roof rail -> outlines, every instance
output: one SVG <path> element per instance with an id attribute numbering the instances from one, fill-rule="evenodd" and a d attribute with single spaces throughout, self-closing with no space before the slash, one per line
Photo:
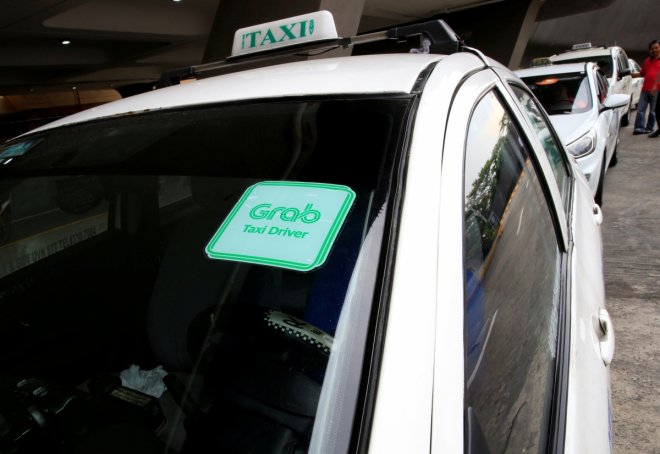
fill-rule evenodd
<path id="1" fill-rule="evenodd" d="M 327 18 L 312 15 L 295 16 L 287 25 L 283 20 L 260 25 L 261 29 L 252 28 L 253 31 L 245 32 L 248 28 L 237 30 L 234 40 L 234 49 L 238 48 L 236 42 L 240 38 L 244 48 L 246 39 L 256 49 L 235 53 L 224 60 L 170 70 L 163 73 L 157 85 L 158 88 L 179 84 L 181 80 L 188 78 L 197 78 L 208 72 L 271 60 L 284 56 L 314 56 L 338 48 L 346 48 L 371 42 L 393 40 L 400 41 L 420 36 L 420 49 L 411 49 L 411 53 L 430 53 L 431 48 L 442 53 L 453 53 L 464 50 L 477 53 L 483 59 L 481 54 L 467 47 L 461 38 L 442 20 L 434 20 L 426 22 L 395 27 L 385 30 L 344 38 L 336 36 L 336 31 L 328 35 L 320 35 L 320 39 L 308 39 L 314 29 L 314 20 L 320 23 Z M 257 37 L 265 36 L 261 41 L 276 43 L 273 47 L 264 46 L 261 51 L 255 45 Z M 307 27 L 298 33 L 305 39 L 294 40 L 301 37 L 295 35 L 293 26 L 304 23 L 299 28 Z M 272 30 L 284 32 L 279 36 L 275 36 Z M 284 41 L 292 41 L 292 44 L 280 44 Z M 318 13 L 330 14 L 326 10 Z M 312 19 L 300 20 L 308 17 Z M 334 30 L 334 21 L 331 26 Z"/>

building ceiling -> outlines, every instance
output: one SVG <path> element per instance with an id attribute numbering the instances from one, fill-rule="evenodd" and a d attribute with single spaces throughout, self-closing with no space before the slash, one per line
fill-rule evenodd
<path id="1" fill-rule="evenodd" d="M 613 0 L 607 7 L 563 17 L 548 17 L 537 23 L 536 29 L 528 46 L 528 54 L 536 57 L 545 56 L 568 49 L 575 43 L 590 42 L 595 45 L 622 46 L 630 57 L 641 63 L 648 55 L 648 43 L 653 39 L 658 39 L 660 35 L 658 31 L 658 19 L 660 15 L 660 0 Z M 555 8 L 560 12 L 561 8 Z"/>
<path id="2" fill-rule="evenodd" d="M 200 63 L 220 0 L 0 0 L 0 95 L 24 91 L 28 88 L 34 91 L 59 89 L 68 89 L 72 86 L 103 87 L 157 80 L 164 70 Z M 366 0 L 365 13 L 376 19 L 390 23 L 404 22 L 430 16 L 445 8 L 454 8 L 479 2 L 479 0 L 420 0 L 405 2 L 394 0 Z"/>
<path id="3" fill-rule="evenodd" d="M 89 88 L 110 88 L 157 80 L 164 70 L 201 63 L 205 47 L 220 0 L 0 0 L 0 95 L 18 94 Z M 365 0 L 361 29 L 429 18 L 439 14 L 503 0 Z M 551 4 L 597 4 L 612 1 L 610 0 L 548 0 Z"/>
<path id="4" fill-rule="evenodd" d="M 59 85 L 63 89 L 72 85 L 104 87 L 157 79 L 163 69 L 199 63 L 201 59 L 219 0 L 184 0 L 177 2 L 168 0 L 0 0 L 0 95 L 23 90 L 28 86 L 34 91 L 54 88 Z"/>

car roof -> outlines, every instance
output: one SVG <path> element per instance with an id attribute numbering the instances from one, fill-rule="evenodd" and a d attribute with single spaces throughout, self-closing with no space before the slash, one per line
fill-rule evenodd
<path id="1" fill-rule="evenodd" d="M 607 55 L 610 56 L 612 55 L 612 51 L 616 47 L 597 47 L 593 48 L 568 51 L 560 54 L 556 54 L 549 57 L 550 61 L 569 60 L 580 58 L 587 58 Z"/>
<path id="2" fill-rule="evenodd" d="M 149 111 L 244 100 L 321 95 L 360 94 L 411 93 L 421 72 L 433 63 L 441 60 L 446 56 L 437 54 L 385 54 L 317 59 L 264 67 L 196 80 L 188 83 L 162 88 L 92 108 L 45 125 L 31 132 L 40 131 L 64 125 L 120 115 L 141 113 Z"/>
<path id="3" fill-rule="evenodd" d="M 594 66 L 594 63 L 586 62 L 580 62 L 578 63 L 556 64 L 544 66 L 537 66 L 535 67 L 522 69 L 514 71 L 517 76 L 521 78 L 530 77 L 536 77 L 546 75 L 561 74 L 583 72 L 587 70 L 589 66 Z"/>

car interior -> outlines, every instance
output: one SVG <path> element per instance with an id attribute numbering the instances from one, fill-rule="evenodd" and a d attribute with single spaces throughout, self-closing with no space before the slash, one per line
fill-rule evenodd
<path id="1" fill-rule="evenodd" d="M 104 453 L 117 452 L 208 452 L 301 453 L 307 451 L 334 336 L 363 240 L 389 198 L 394 151 L 401 141 L 399 128 L 410 100 L 359 99 L 350 101 L 289 102 L 202 109 L 195 113 L 177 112 L 74 126 L 40 136 L 12 165 L 3 166 L 2 195 L 12 202 L 10 238 L 0 248 L 0 335 L 5 346 L 0 354 L 0 452 Z M 317 181 L 343 184 L 355 190 L 356 198 L 324 265 L 310 272 L 208 258 L 204 247 L 248 187 L 263 180 Z M 121 373 L 133 365 L 144 371 L 164 370 L 165 392 L 157 397 L 125 385 Z"/>

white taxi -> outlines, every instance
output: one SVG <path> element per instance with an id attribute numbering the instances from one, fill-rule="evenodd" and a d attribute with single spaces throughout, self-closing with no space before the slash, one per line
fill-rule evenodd
<path id="1" fill-rule="evenodd" d="M 509 70 L 464 45 L 443 22 L 436 21 L 365 36 L 338 38 L 329 12 L 319 12 L 240 30 L 228 67 L 268 58 L 271 52 L 308 53 L 380 39 L 399 41 L 412 37 L 412 53 L 319 59 L 257 68 L 205 79 L 201 72 L 215 65 L 189 69 L 199 79 L 96 107 L 32 131 L 0 146 L 0 186 L 11 208 L 30 203 L 32 215 L 8 219 L 11 234 L 0 250 L 1 354 L 0 447 L 3 452 L 334 453 L 482 453 L 486 452 L 603 453 L 612 449 L 609 367 L 614 351 L 614 330 L 605 306 L 600 233 L 601 212 L 574 160 L 566 154 L 545 114 L 525 84 Z M 439 46 L 456 50 L 448 55 L 431 53 Z"/>
<path id="2" fill-rule="evenodd" d="M 548 57 L 552 64 L 560 64 L 582 62 L 595 62 L 605 73 L 609 83 L 609 94 L 622 94 L 631 96 L 633 93 L 633 79 L 631 75 L 632 71 L 628 57 L 624 49 L 618 46 L 599 46 L 588 43 L 580 43 L 572 46 L 571 50 Z M 621 126 L 628 126 L 630 122 L 630 117 L 633 103 L 632 105 L 632 98 L 630 104 L 618 110 L 621 123 Z"/>
<path id="3" fill-rule="evenodd" d="M 602 206 L 605 176 L 608 167 L 616 165 L 618 158 L 619 134 L 619 118 L 616 110 L 629 105 L 631 100 L 629 95 L 609 93 L 608 82 L 603 72 L 596 64 L 589 62 L 580 62 L 538 67 L 519 70 L 515 72 L 529 87 L 549 115 L 552 123 L 569 153 L 574 156 L 587 179 L 596 202 Z"/>
<path id="4" fill-rule="evenodd" d="M 639 100 L 641 93 L 643 82 L 643 78 L 637 77 L 632 79 L 632 102 L 631 104 L 632 108 L 636 109 L 638 105 Z M 629 59 L 632 74 L 641 72 L 641 68 L 637 62 L 633 59 Z"/>

